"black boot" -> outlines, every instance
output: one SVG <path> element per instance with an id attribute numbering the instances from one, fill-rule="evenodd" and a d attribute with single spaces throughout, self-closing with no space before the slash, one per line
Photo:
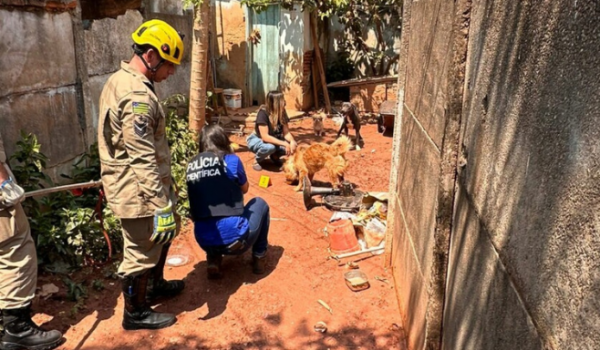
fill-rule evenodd
<path id="1" fill-rule="evenodd" d="M 222 255 L 218 254 L 219 255 L 213 255 L 207 254 L 207 275 L 208 279 L 218 279 L 222 277 L 221 267 L 222 259 Z"/>
<path id="2" fill-rule="evenodd" d="M 2 321 L 4 330 L 0 344 L 0 348 L 4 350 L 28 349 L 29 350 L 47 350 L 56 348 L 62 341 L 62 333 L 56 330 L 46 331 L 39 328 L 31 319 L 29 306 L 23 308 L 6 310 L 2 310 Z"/>
<path id="3" fill-rule="evenodd" d="M 266 255 L 261 257 L 253 256 L 252 261 L 252 270 L 254 274 L 263 274 L 265 273 L 266 263 Z"/>
<path id="4" fill-rule="evenodd" d="M 172 325 L 177 321 L 173 314 L 155 312 L 148 304 L 146 300 L 146 291 L 149 275 L 149 271 L 134 277 L 130 276 L 123 279 L 122 283 L 125 306 L 122 325 L 125 330 L 147 329 L 158 329 L 165 328 Z"/>
<path id="5" fill-rule="evenodd" d="M 148 284 L 147 300 L 150 302 L 162 297 L 172 297 L 181 293 L 185 286 L 184 280 L 174 280 L 168 281 L 164 279 L 164 268 L 170 244 L 166 244 L 161 251 L 161 256 L 158 263 L 151 271 Z"/>

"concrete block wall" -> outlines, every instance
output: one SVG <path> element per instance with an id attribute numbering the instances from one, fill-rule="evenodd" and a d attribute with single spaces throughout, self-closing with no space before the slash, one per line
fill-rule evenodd
<path id="1" fill-rule="evenodd" d="M 393 230 L 392 265 L 411 349 L 600 349 L 599 327 L 600 273 L 600 238 L 598 227 L 600 155 L 600 127 L 596 121 L 600 111 L 600 26 L 597 2 L 591 0 L 540 2 L 406 0 L 398 90 L 402 114 L 396 119 L 391 193 L 390 226 Z"/>
<path id="2" fill-rule="evenodd" d="M 105 18 L 88 21 L 81 21 L 80 3 L 76 1 L 46 1 L 0 0 L 0 32 L 12 34 L 0 43 L 0 52 L 4 52 L 0 65 L 0 131 L 9 155 L 15 151 L 15 144 L 20 138 L 19 130 L 36 134 L 42 146 L 42 150 L 49 158 L 49 175 L 55 180 L 60 180 L 60 174 L 68 171 L 72 163 L 95 141 L 98 116 L 98 100 L 104 84 L 110 75 L 119 69 L 121 61 L 131 58 L 131 34 L 145 19 L 158 18 L 164 19 L 186 35 L 185 42 L 186 50 L 182 64 L 168 81 L 156 85 L 160 99 L 175 93 L 188 94 L 190 81 L 190 62 L 192 22 L 192 13 L 183 11 L 179 1 L 149 3 L 145 8 L 122 10 L 124 14 L 115 18 Z"/>

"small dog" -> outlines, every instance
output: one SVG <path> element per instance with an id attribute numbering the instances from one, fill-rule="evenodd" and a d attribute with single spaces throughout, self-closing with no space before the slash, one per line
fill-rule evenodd
<path id="1" fill-rule="evenodd" d="M 351 147 L 351 143 L 347 136 L 342 136 L 330 145 L 325 143 L 317 143 L 309 146 L 305 145 L 299 146 L 293 156 L 287 159 L 283 167 L 287 184 L 291 184 L 298 180 L 298 184 L 294 190 L 299 192 L 304 188 L 301 179 L 307 176 L 311 182 L 314 174 L 320 170 L 326 167 L 331 182 L 333 186 L 338 187 L 344 178 L 344 174 L 348 166 L 348 162 L 344 157 L 345 153 L 349 151 Z"/>
<path id="2" fill-rule="evenodd" d="M 313 128 L 316 136 L 323 136 L 325 132 L 323 124 L 323 114 L 319 113 L 312 116 L 313 122 Z"/>
<path id="3" fill-rule="evenodd" d="M 346 136 L 348 136 L 348 122 L 351 122 L 355 130 L 356 136 L 356 145 L 358 150 L 363 144 L 364 146 L 364 141 L 360 135 L 361 121 L 356 108 L 352 103 L 348 102 L 344 102 L 342 105 L 341 113 L 343 117 L 343 121 L 337 135 L 338 139 L 339 138 L 343 130 Z"/>

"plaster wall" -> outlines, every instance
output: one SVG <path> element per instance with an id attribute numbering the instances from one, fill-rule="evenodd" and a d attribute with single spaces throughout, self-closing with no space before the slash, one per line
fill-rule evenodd
<path id="1" fill-rule="evenodd" d="M 596 121 L 600 111 L 600 26 L 598 1 L 555 1 L 538 4 L 530 2 L 506 2 L 487 0 L 473 4 L 463 121 L 462 153 L 466 164 L 458 177 L 469 206 L 456 207 L 458 212 L 466 210 L 474 213 L 475 229 L 483 239 L 485 247 L 505 271 L 501 299 L 517 293 L 544 346 L 555 349 L 596 349 L 600 347 L 600 335 L 594 330 L 600 328 L 600 288 L 600 237 L 598 229 L 599 196 L 597 179 L 600 172 L 600 127 Z M 517 337 L 519 329 L 509 328 L 486 307 L 476 308 L 467 313 L 447 311 L 448 322 L 483 317 L 490 331 L 503 333 L 503 338 Z M 469 272 L 475 261 L 454 264 L 458 274 L 467 273 L 451 290 L 473 285 Z M 485 291 L 497 288 L 497 281 L 481 279 L 475 294 L 485 298 Z M 461 340 L 448 338 L 449 348 L 461 348 Z M 484 344 L 494 344 L 488 335 L 476 337 Z M 460 303 L 449 296 L 447 305 L 461 307 Z M 515 324 L 525 319 L 521 312 Z M 467 260 L 477 259 L 477 255 L 468 255 Z M 457 232 L 455 247 L 462 236 Z M 541 348 L 532 344 L 529 348 Z"/>
<path id="2" fill-rule="evenodd" d="M 280 50 L 282 54 L 282 67 L 279 69 L 285 74 L 282 74 L 282 90 L 285 94 L 287 108 L 298 110 L 304 110 L 312 107 L 312 94 L 310 78 L 310 71 L 305 71 L 304 66 L 304 52 L 308 38 L 310 34 L 309 19 L 309 14 L 301 12 L 301 4 L 295 4 L 293 9 L 290 10 L 282 9 L 280 29 L 281 35 Z"/>
<path id="3" fill-rule="evenodd" d="M 119 69 L 121 61 L 132 57 L 130 34 L 145 20 L 139 10 L 124 10 L 124 15 L 82 22 L 76 0 L 68 2 L 1 0 L 0 5 L 0 32 L 12 34 L 0 42 L 0 50 L 4 53 L 0 62 L 0 132 L 9 155 L 15 151 L 16 142 L 20 139 L 20 130 L 37 135 L 42 147 L 42 152 L 49 157 L 48 170 L 54 181 L 61 180 L 60 174 L 95 141 L 98 116 L 98 101 L 103 85 L 110 75 Z M 183 61 L 175 75 L 165 82 L 157 84 L 157 93 L 161 99 L 175 93 L 186 93 L 189 89 L 192 18 L 190 13 L 183 15 L 146 11 L 147 17 L 164 19 L 186 35 L 184 42 L 186 47 Z M 166 4 L 158 10 L 182 13 L 178 10 L 163 8 Z"/>
<path id="4" fill-rule="evenodd" d="M 248 96 L 247 75 L 247 26 L 246 11 L 239 1 L 215 1 L 214 10 L 216 27 L 211 38 L 217 82 L 216 87 L 223 88 L 242 89 L 243 100 Z"/>
<path id="5" fill-rule="evenodd" d="M 247 58 L 248 52 L 253 50 L 247 45 L 265 45 L 265 40 L 263 36 L 261 43 L 255 44 L 248 42 L 248 32 L 247 9 L 238 1 L 214 1 L 215 26 L 212 38 L 213 55 L 217 77 L 217 87 L 241 89 L 243 94 L 243 105 L 246 106 L 253 102 L 249 96 L 249 81 L 251 73 Z M 280 37 L 279 44 L 280 65 L 271 68 L 280 72 L 280 86 L 285 95 L 288 108 L 299 110 L 306 110 L 312 106 L 312 96 L 310 74 L 304 66 L 304 51 L 312 49 L 308 24 L 309 17 L 308 13 L 302 13 L 300 4 L 296 4 L 292 10 L 281 9 L 281 20 L 279 24 Z"/>
<path id="6" fill-rule="evenodd" d="M 390 189 L 393 233 L 392 264 L 410 349 L 599 349 L 600 337 L 595 330 L 600 328 L 600 274 L 599 195 L 597 180 L 600 175 L 600 127 L 596 121 L 600 111 L 600 28 L 598 3 L 592 0 L 539 2 L 407 0 L 401 48 L 407 52 L 402 59 L 398 91 L 403 113 L 396 119 L 393 164 L 398 164 Z M 443 188 L 454 188 L 450 216 L 444 209 Z M 448 245 L 439 234 L 450 219 Z M 435 290 L 441 280 L 443 290 Z M 441 295 L 443 310 L 438 310 Z M 447 176 L 453 170 L 455 177 Z"/>

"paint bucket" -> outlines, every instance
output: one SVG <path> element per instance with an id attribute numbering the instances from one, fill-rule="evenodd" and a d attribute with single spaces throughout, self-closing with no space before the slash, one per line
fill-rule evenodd
<path id="1" fill-rule="evenodd" d="M 242 90 L 238 89 L 224 89 L 223 94 L 225 98 L 225 102 L 227 109 L 235 110 L 241 108 L 242 94 Z"/>
<path id="2" fill-rule="evenodd" d="M 341 254 L 348 253 L 360 250 L 360 246 L 358 242 L 352 221 L 348 219 L 343 219 L 330 222 L 327 226 L 327 232 L 329 237 L 330 249 L 334 254 Z"/>

